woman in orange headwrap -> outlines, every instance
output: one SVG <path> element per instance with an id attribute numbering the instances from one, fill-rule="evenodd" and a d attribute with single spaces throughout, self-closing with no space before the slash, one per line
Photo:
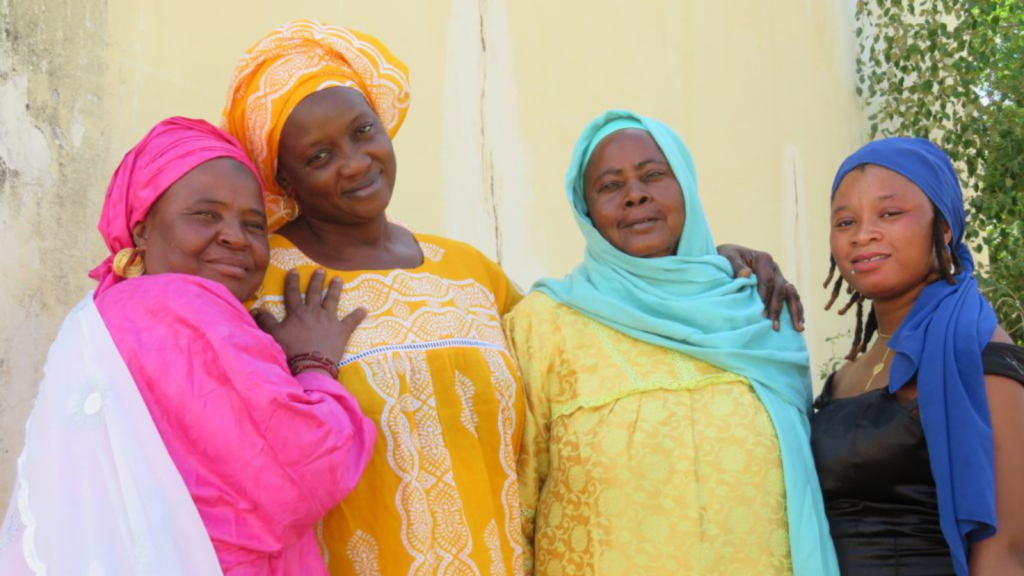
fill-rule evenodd
<path id="1" fill-rule="evenodd" d="M 282 293 L 287 270 L 297 268 L 304 286 L 318 265 L 345 282 L 340 316 L 359 305 L 368 309 L 368 318 L 353 335 L 340 366 L 340 379 L 380 429 L 373 459 L 357 487 L 322 523 L 321 542 L 331 574 L 517 574 L 522 572 L 523 556 L 516 465 L 522 427 L 523 403 L 520 380 L 502 331 L 501 319 L 522 297 L 499 267 L 469 245 L 437 236 L 413 233 L 387 220 L 385 212 L 392 195 L 397 165 L 391 141 L 404 119 L 410 100 L 406 66 L 373 37 L 336 26 L 300 20 L 275 31 L 251 48 L 234 71 L 223 126 L 240 140 L 266 181 L 271 229 L 271 264 L 255 303 L 263 323 L 283 316 Z M 777 273 L 764 276 L 789 294 Z"/>
<path id="2" fill-rule="evenodd" d="M 414 234 L 384 218 L 397 171 L 391 142 L 410 104 L 406 69 L 377 39 L 350 30 L 311 22 L 295 22 L 269 35 L 250 50 L 237 67 L 225 113 L 225 127 L 241 141 L 267 183 L 272 261 L 255 305 L 283 317 L 283 282 L 288 269 L 298 268 L 304 286 L 318 265 L 345 281 L 342 315 L 361 305 L 369 311 L 363 328 L 352 335 L 339 377 L 381 431 L 374 457 L 354 492 L 322 521 L 321 543 L 332 574 L 518 573 L 522 555 L 515 465 L 521 427 L 522 402 L 518 376 L 502 335 L 501 318 L 521 297 L 499 267 L 470 246 L 435 236 Z"/>

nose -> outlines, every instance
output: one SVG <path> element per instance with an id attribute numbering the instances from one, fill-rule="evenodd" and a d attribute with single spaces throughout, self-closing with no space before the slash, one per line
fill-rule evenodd
<path id="1" fill-rule="evenodd" d="M 247 248 L 249 241 L 244 229 L 244 224 L 241 220 L 229 219 L 225 219 L 218 231 L 217 242 L 223 246 L 237 250 Z"/>
<path id="2" fill-rule="evenodd" d="M 854 245 L 863 246 L 871 243 L 880 239 L 881 233 L 879 226 L 873 220 L 869 219 L 857 225 L 852 236 L 851 240 Z"/>
<path id="3" fill-rule="evenodd" d="M 352 147 L 345 151 L 338 164 L 338 176 L 344 179 L 358 178 L 366 174 L 370 167 L 371 161 L 370 157 L 356 147 Z"/>
<path id="4" fill-rule="evenodd" d="M 647 203 L 651 197 L 645 186 L 641 183 L 637 182 L 630 182 L 627 186 L 625 198 L 625 206 L 630 207 L 639 206 Z"/>

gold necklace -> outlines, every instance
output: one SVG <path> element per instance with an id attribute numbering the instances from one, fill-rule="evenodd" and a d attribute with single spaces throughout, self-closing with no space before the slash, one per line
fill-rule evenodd
<path id="1" fill-rule="evenodd" d="M 886 347 L 885 352 L 881 361 L 873 367 L 872 374 L 868 382 L 863 391 L 866 391 L 870 389 L 874 379 L 878 374 L 884 370 L 885 364 L 889 354 L 890 350 L 887 344 Z M 888 339 L 891 335 L 884 334 L 879 330 L 877 333 L 882 337 Z"/>

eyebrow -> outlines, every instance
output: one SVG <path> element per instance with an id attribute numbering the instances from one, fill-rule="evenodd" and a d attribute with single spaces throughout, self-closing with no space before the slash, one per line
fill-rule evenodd
<path id="1" fill-rule="evenodd" d="M 201 198 L 197 200 L 192 204 L 212 204 L 220 206 L 226 206 L 227 202 L 221 200 L 210 198 Z"/>
<path id="2" fill-rule="evenodd" d="M 200 198 L 193 203 L 193 205 L 202 204 L 215 205 L 219 207 L 226 207 L 228 203 L 220 200 L 209 198 Z M 260 216 L 262 218 L 266 218 L 266 212 L 253 208 L 247 208 L 242 211 L 248 214 Z"/>
<path id="3" fill-rule="evenodd" d="M 876 200 L 883 201 L 890 200 L 896 197 L 896 194 L 887 194 L 877 198 Z M 832 209 L 832 213 L 834 214 L 840 211 L 847 209 L 849 205 L 845 204 L 843 205 L 837 206 Z"/>
<path id="4" fill-rule="evenodd" d="M 303 152 L 307 152 L 311 150 L 325 145 L 331 143 L 331 138 L 328 137 L 324 138 L 323 135 L 318 135 L 317 139 L 311 141 L 301 146 Z M 374 115 L 369 111 L 364 111 L 353 117 L 351 121 L 347 124 L 346 128 L 350 130 L 356 125 L 368 119 L 373 119 Z"/>
<path id="5" fill-rule="evenodd" d="M 644 167 L 649 164 L 660 164 L 664 166 L 665 162 L 659 159 L 655 158 L 650 158 L 642 161 L 635 165 L 635 169 L 640 169 Z"/>
<path id="6" fill-rule="evenodd" d="M 637 163 L 634 167 L 638 171 L 649 164 L 654 164 L 665 165 L 665 162 L 656 158 L 648 158 Z M 592 180 L 595 182 L 608 175 L 619 175 L 623 173 L 623 170 L 618 168 L 610 168 L 603 171 Z"/>

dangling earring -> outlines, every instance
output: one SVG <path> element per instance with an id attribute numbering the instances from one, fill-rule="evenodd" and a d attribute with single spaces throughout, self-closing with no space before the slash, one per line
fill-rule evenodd
<path id="1" fill-rule="evenodd" d="M 121 250 L 114 256 L 113 265 L 113 270 L 115 274 L 124 278 L 133 278 L 143 275 L 145 271 L 145 267 L 142 255 L 144 250 L 139 248 L 126 248 Z"/>

